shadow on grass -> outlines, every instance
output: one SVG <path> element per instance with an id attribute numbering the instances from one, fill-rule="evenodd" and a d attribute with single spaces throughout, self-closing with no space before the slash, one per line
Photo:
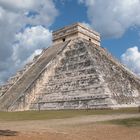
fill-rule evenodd
<path id="1" fill-rule="evenodd" d="M 127 119 L 121 119 L 108 121 L 109 123 L 121 125 L 129 127 L 140 127 L 140 118 L 131 118 Z"/>
<path id="2" fill-rule="evenodd" d="M 0 136 L 15 136 L 19 133 L 17 131 L 5 130 L 0 130 Z"/>

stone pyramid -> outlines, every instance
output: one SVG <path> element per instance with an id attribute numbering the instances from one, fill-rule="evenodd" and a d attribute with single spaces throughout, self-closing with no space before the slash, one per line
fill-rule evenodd
<path id="1" fill-rule="evenodd" d="M 79 23 L 77 23 L 53 32 L 53 42 L 52 46 L 44 50 L 41 55 L 35 57 L 33 62 L 25 66 L 23 70 L 17 72 L 17 74 L 9 79 L 9 81 L 4 85 L 0 87 L 0 110 L 7 111 L 38 110 L 70 109 L 80 109 L 109 108 L 132 107 L 136 107 L 140 100 L 140 79 L 119 62 L 105 49 L 100 46 L 100 35 L 96 32 L 86 27 Z"/>

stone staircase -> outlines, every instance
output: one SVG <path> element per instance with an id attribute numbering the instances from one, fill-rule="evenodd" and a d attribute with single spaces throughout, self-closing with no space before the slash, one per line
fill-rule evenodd
<path id="1" fill-rule="evenodd" d="M 100 72 L 96 70 L 98 69 L 93 65 L 90 57 L 86 47 L 81 41 L 74 41 L 71 44 L 70 48 L 64 53 L 64 57 L 61 59 L 61 63 L 57 66 L 55 70 L 55 74 L 51 77 L 49 81 L 43 85 L 45 87 L 42 91 L 42 97 L 40 97 L 34 102 L 32 102 L 30 109 L 34 109 L 37 110 L 39 105 L 41 110 L 52 109 L 82 109 L 86 106 L 84 105 L 87 104 L 88 108 L 107 108 L 109 104 L 111 106 L 112 102 L 113 101 L 109 100 L 109 95 L 110 94 L 105 91 L 106 85 L 102 77 L 100 77 Z"/>
<path id="2" fill-rule="evenodd" d="M 19 105 L 20 101 L 22 105 L 23 106 L 23 103 L 21 102 L 25 102 L 25 93 L 26 95 L 29 91 L 31 92 L 33 88 L 33 87 L 41 75 L 48 63 L 50 63 L 53 58 L 69 43 L 69 41 L 67 42 L 61 43 L 58 45 L 52 46 L 46 50 L 36 62 L 25 72 L 21 78 L 16 81 L 16 84 L 11 87 L 4 95 L 0 100 L 0 110 L 6 110 L 4 109 L 11 110 L 15 110 L 16 106 L 18 108 L 17 104 Z M 31 93 L 29 98 L 28 96 L 28 100 L 34 99 L 34 98 Z M 24 106 L 26 106 L 26 103 L 24 103 Z M 22 110 L 23 108 L 22 106 Z"/>
<path id="3" fill-rule="evenodd" d="M 37 100 L 31 104 L 30 109 L 39 109 L 43 110 L 50 109 L 78 109 L 91 108 L 89 109 L 96 108 L 115 108 L 128 105 L 128 106 L 132 107 L 136 106 L 136 102 L 140 99 L 140 86 L 139 88 L 140 83 L 139 79 L 128 70 L 122 65 L 113 58 L 107 51 L 100 47 L 98 47 L 94 44 L 81 40 L 83 41 L 74 41 L 70 48 L 65 52 L 65 57 L 61 60 L 61 64 L 55 68 L 55 75 L 52 76 L 48 82 L 43 85 L 45 89 L 42 89 L 42 96 Z"/>
<path id="4" fill-rule="evenodd" d="M 0 86 L 0 97 L 1 97 L 15 84 L 16 84 L 17 81 L 23 76 L 26 71 L 28 71 L 29 68 L 36 63 L 36 62 L 43 54 L 46 49 L 44 49 L 41 54 L 35 57 L 32 62 L 27 63 L 21 70 L 17 71 L 16 75 L 13 76 L 9 78 L 7 82 L 3 85 Z"/>
<path id="5" fill-rule="evenodd" d="M 136 107 L 140 101 L 140 79 L 117 60 L 105 49 L 100 46 L 100 35 L 87 28 L 80 24 L 74 24 L 74 25 L 63 28 L 53 33 L 53 45 L 44 51 L 40 56 L 36 57 L 33 63 L 29 64 L 22 70 L 17 73 L 17 75 L 11 78 L 6 85 L 0 87 L 0 110 L 7 111 L 37 110 L 76 109 L 110 108 L 129 107 Z"/>

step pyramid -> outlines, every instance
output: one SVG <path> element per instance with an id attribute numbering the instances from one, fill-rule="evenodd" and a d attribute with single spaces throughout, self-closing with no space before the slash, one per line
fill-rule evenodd
<path id="1" fill-rule="evenodd" d="M 117 60 L 105 49 L 100 46 L 100 34 L 86 27 L 80 23 L 77 23 L 53 32 L 53 44 L 48 48 L 43 50 L 43 52 L 33 60 L 33 62 L 26 65 L 23 70 L 17 72 L 17 74 L 9 79 L 8 83 L 0 87 L 0 110 L 6 111 L 40 110 L 69 109 L 86 109 L 111 108 L 132 107 L 136 107 L 140 102 L 140 79 L 133 73 L 124 66 Z"/>

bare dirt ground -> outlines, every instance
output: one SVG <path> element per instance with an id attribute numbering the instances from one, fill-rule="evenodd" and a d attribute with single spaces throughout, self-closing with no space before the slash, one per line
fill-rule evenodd
<path id="1" fill-rule="evenodd" d="M 136 117 L 140 117 L 140 114 L 122 114 L 118 115 L 93 115 L 77 117 L 73 118 L 59 119 L 46 120 L 26 121 L 14 121 L 0 122 L 0 140 L 140 140 L 140 127 L 128 127 L 119 125 L 115 125 L 103 123 L 98 123 L 96 122 L 106 121 L 114 119 L 132 118 Z"/>

